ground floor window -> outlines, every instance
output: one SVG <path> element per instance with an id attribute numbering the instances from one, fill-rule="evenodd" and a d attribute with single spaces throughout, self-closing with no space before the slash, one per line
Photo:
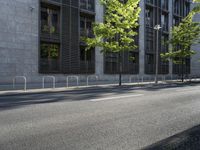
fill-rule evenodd
<path id="1" fill-rule="evenodd" d="M 154 61 L 155 57 L 154 59 L 154 54 L 146 54 L 145 61 L 145 73 L 148 74 L 154 74 L 155 72 L 155 66 Z"/>
<path id="2" fill-rule="evenodd" d="M 96 49 L 92 48 L 88 50 L 87 51 L 85 46 L 80 46 L 80 73 L 85 73 L 83 74 L 87 73 L 85 74 L 90 73 L 94 73 L 95 71 L 95 50 Z"/>
<path id="3" fill-rule="evenodd" d="M 181 75 L 182 73 L 183 72 L 186 76 L 186 74 L 190 74 L 190 70 L 191 68 L 190 67 L 191 63 L 191 59 L 189 58 L 185 58 L 183 61 L 183 66 L 181 63 L 181 59 L 180 58 L 176 58 L 176 63 L 173 63 L 173 74 Z"/>
<path id="4" fill-rule="evenodd" d="M 91 61 L 92 59 L 92 57 L 93 49 L 87 50 L 86 51 L 85 46 L 80 46 L 80 60 L 83 61 Z"/>
<path id="5" fill-rule="evenodd" d="M 135 51 L 130 51 L 128 52 L 122 52 L 121 54 L 122 70 L 122 74 L 138 74 L 139 72 L 139 52 Z M 104 73 L 107 74 L 118 74 L 119 72 L 119 54 L 117 53 L 106 53 L 104 56 Z"/>
<path id="6" fill-rule="evenodd" d="M 40 72 L 58 72 L 60 69 L 60 45 L 56 43 L 51 43 L 41 42 L 40 47 Z"/>

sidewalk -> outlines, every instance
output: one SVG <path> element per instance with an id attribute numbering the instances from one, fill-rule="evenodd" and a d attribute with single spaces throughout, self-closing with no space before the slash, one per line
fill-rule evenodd
<path id="1" fill-rule="evenodd" d="M 69 87 L 67 87 L 65 82 L 56 83 L 55 88 L 53 88 L 53 84 L 51 83 L 45 83 L 45 88 L 41 87 L 44 86 L 40 83 L 27 83 L 27 86 L 25 91 L 24 88 L 24 84 L 16 84 L 15 88 L 14 89 L 12 84 L 7 84 L 1 85 L 0 83 L 0 96 L 6 96 L 23 94 L 37 94 L 41 93 L 58 92 L 65 92 L 70 91 L 68 92 L 77 91 L 81 91 L 85 90 L 86 92 L 88 89 L 88 92 L 92 90 L 102 90 L 102 88 L 116 88 L 131 87 L 135 89 L 142 88 L 159 88 L 175 86 L 180 85 L 186 85 L 192 83 L 199 83 L 200 81 L 200 79 L 195 79 L 191 81 L 186 79 L 184 83 L 180 82 L 180 80 L 175 80 L 159 81 L 159 84 L 156 85 L 155 86 L 154 81 L 143 80 L 139 81 L 141 82 L 135 81 L 131 83 L 130 84 L 128 80 L 123 80 L 122 85 L 122 87 L 119 87 L 118 84 L 118 80 L 110 81 L 96 81 L 90 82 L 88 86 L 87 87 L 87 82 L 79 82 L 79 84 L 77 87 L 76 82 L 73 82 L 69 83 Z"/>
<path id="2" fill-rule="evenodd" d="M 62 92 L 83 91 L 98 90 L 102 90 L 102 88 L 120 88 L 131 87 L 134 89 L 146 88 L 155 87 L 159 88 L 160 87 L 171 86 L 175 86 L 178 84 L 168 82 L 164 82 L 160 81 L 158 85 L 155 85 L 154 82 L 148 82 L 130 83 L 123 83 L 121 87 L 118 86 L 118 83 L 108 84 L 98 84 L 86 86 L 82 85 L 77 87 L 78 86 L 65 87 L 47 88 L 35 88 L 27 89 L 26 91 L 22 89 L 13 90 L 4 90 L 0 91 L 0 96 L 7 96 L 16 95 L 36 94 L 47 93 L 58 92 Z"/>
<path id="3" fill-rule="evenodd" d="M 78 82 L 78 87 L 96 86 L 109 85 L 118 85 L 119 80 L 93 80 L 87 83 L 87 80 L 82 80 Z M 14 88 L 12 83 L 8 83 L 6 84 L 0 84 L 0 91 L 6 91 L 19 90 L 23 90 L 25 85 L 23 84 L 25 83 L 17 83 L 15 87 Z M 57 88 L 70 87 L 77 87 L 77 82 L 75 80 L 68 82 L 68 86 L 66 82 L 67 81 L 63 81 L 55 82 L 55 87 Z M 26 88 L 27 89 L 42 89 L 43 87 L 43 83 L 41 82 L 34 83 L 28 82 L 27 81 Z M 54 86 L 53 82 L 48 81 L 47 83 L 46 81 L 44 87 L 47 88 L 53 88 Z M 138 84 L 138 82 L 153 82 L 152 80 L 150 81 L 145 80 L 135 81 L 135 80 L 131 82 L 134 84 Z M 123 84 L 127 84 L 131 81 L 127 80 L 122 80 Z"/>

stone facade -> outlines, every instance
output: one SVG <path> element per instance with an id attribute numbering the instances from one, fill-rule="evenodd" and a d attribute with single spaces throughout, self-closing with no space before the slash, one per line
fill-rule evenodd
<path id="1" fill-rule="evenodd" d="M 198 44 L 194 45 L 193 45 L 192 49 L 196 51 L 196 53 L 193 57 L 192 55 L 191 64 L 191 74 L 195 76 L 200 76 L 200 45 Z M 198 15 L 195 15 L 194 20 L 196 22 L 200 22 L 200 14 L 196 14 Z"/>
<path id="2" fill-rule="evenodd" d="M 23 75 L 28 76 L 37 76 L 38 74 L 38 26 L 39 22 L 38 16 L 39 8 L 38 4 L 39 4 L 37 0 L 0 0 L 0 58 L 0 82 L 8 82 L 15 76 L 19 76 Z"/>

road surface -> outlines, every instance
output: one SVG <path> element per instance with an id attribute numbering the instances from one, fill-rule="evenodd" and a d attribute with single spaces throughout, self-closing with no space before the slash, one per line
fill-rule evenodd
<path id="1" fill-rule="evenodd" d="M 174 149 L 187 150 L 192 149 L 196 150 L 200 149 L 200 84 L 179 87 L 157 88 L 150 87 L 145 89 L 135 89 L 130 87 L 122 88 L 104 88 L 96 90 L 88 90 L 42 94 L 17 95 L 0 97 L 0 150 L 135 150 L 139 149 L 148 150 L 157 150 L 161 149 L 165 150 L 176 150 Z"/>

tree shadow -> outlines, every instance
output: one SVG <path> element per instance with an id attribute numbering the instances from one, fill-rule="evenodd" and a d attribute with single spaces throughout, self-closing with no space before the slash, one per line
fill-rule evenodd
<path id="1" fill-rule="evenodd" d="M 175 83 L 166 84 L 162 84 L 154 85 L 156 84 L 151 84 L 151 86 L 143 88 L 145 89 L 143 90 L 150 91 L 158 91 L 164 89 L 181 88 L 179 87 L 192 87 L 199 86 L 199 83 L 189 82 L 188 83 L 174 82 Z"/>
<path id="2" fill-rule="evenodd" d="M 200 148 L 200 125 L 194 127 L 177 134 L 168 138 L 153 144 L 142 149 L 143 150 L 199 150 Z"/>
<path id="3" fill-rule="evenodd" d="M 95 99 L 105 97 L 105 94 L 111 94 L 112 96 L 116 96 L 116 97 L 120 95 L 125 94 L 135 93 L 138 89 L 146 91 L 158 91 L 163 89 L 170 88 L 188 86 L 194 86 L 199 84 L 189 84 L 191 85 L 186 84 L 185 85 L 165 86 L 167 85 L 159 86 L 146 87 L 142 85 L 141 84 L 139 88 L 138 85 L 132 86 L 134 85 L 126 85 L 119 87 L 119 86 L 99 87 L 94 87 L 80 88 L 75 90 L 59 92 L 51 92 L 31 94 L 25 93 L 22 95 L 2 96 L 0 96 L 0 111 L 5 110 L 17 108 L 35 104 L 40 104 L 51 103 L 62 102 L 83 101 L 91 99 Z"/>
<path id="4" fill-rule="evenodd" d="M 105 88 L 101 87 L 91 88 L 81 88 L 76 90 L 59 92 L 53 92 L 29 94 L 23 94 L 7 96 L 0 96 L 0 111 L 17 108 L 24 107 L 29 105 L 40 104 L 50 103 L 63 102 L 82 101 L 93 99 L 95 99 L 105 97 L 105 94 L 111 94 L 114 96 L 122 95 L 123 94 L 134 93 L 134 87 L 127 86 L 124 86 L 120 87 L 111 87 Z"/>

